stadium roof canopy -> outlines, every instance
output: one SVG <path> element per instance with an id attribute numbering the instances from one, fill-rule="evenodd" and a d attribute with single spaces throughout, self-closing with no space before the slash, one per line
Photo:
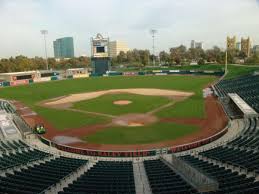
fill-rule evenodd
<path id="1" fill-rule="evenodd" d="M 258 115 L 258 113 L 243 100 L 238 94 L 234 93 L 228 93 L 228 95 L 232 100 L 244 114 L 245 117 L 257 117 Z"/>

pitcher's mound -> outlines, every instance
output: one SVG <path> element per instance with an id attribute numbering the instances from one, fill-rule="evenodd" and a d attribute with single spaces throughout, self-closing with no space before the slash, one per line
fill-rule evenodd
<path id="1" fill-rule="evenodd" d="M 128 115 L 124 115 L 114 118 L 112 122 L 113 122 L 113 124 L 120 126 L 137 127 L 143 126 L 154 123 L 158 121 L 158 118 L 156 116 L 145 114 L 126 114 Z"/>
<path id="2" fill-rule="evenodd" d="M 127 105 L 132 103 L 132 101 L 124 100 L 117 100 L 119 101 L 114 101 L 113 104 L 123 106 L 123 105 Z"/>

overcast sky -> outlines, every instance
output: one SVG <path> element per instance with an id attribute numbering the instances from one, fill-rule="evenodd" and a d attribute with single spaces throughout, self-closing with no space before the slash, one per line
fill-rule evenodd
<path id="1" fill-rule="evenodd" d="M 158 32 L 156 39 L 157 51 L 163 50 L 167 50 L 171 47 L 183 44 L 189 47 L 191 39 L 204 42 L 205 48 L 209 48 L 215 45 L 222 47 L 225 45 L 225 37 L 228 35 L 235 35 L 239 38 L 242 36 L 249 36 L 253 39 L 253 44 L 259 44 L 259 0 L 0 0 L 0 58 L 19 55 L 34 56 L 43 56 L 44 52 L 43 48 L 43 38 L 39 31 L 46 28 L 49 32 L 47 37 L 48 51 L 48 56 L 53 56 L 53 39 L 71 35 L 74 39 L 75 52 L 76 56 L 85 54 L 90 55 L 90 38 L 98 33 L 109 36 L 111 40 L 122 40 L 127 42 L 130 48 L 149 49 L 152 47 L 152 39 L 149 33 L 149 29 L 156 28 Z"/>

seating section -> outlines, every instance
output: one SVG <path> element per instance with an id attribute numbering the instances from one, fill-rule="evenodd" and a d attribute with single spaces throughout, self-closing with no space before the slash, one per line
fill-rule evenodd
<path id="1" fill-rule="evenodd" d="M 61 158 L 53 159 L 50 161 L 36 165 L 32 167 L 28 167 L 28 169 L 22 169 L 20 172 L 15 170 L 14 174 L 6 174 L 6 177 L 0 177 L 0 193 L 17 194 L 31 194 L 40 193 L 45 190 L 49 187 L 59 182 L 63 178 L 83 165 L 88 161 L 82 160 L 62 157 Z"/>
<path id="2" fill-rule="evenodd" d="M 15 111 L 15 110 L 8 102 L 4 101 L 1 101 L 0 99 L 0 110 L 4 110 L 8 113 L 14 113 Z"/>
<path id="3" fill-rule="evenodd" d="M 222 162 L 231 164 L 235 166 L 239 166 L 245 168 L 247 168 L 248 171 L 258 171 L 259 173 L 259 153 L 255 151 L 251 150 L 250 151 L 237 149 L 233 148 L 223 147 L 222 146 L 214 149 L 203 152 L 200 154 L 202 155 L 212 159 L 218 160 Z"/>
<path id="4" fill-rule="evenodd" d="M 113 193 L 134 194 L 135 192 L 134 178 L 133 171 L 133 167 L 132 162 L 127 162 L 105 161 L 100 161 L 89 170 L 66 188 L 58 194 L 75 194 L 96 193 L 100 194 Z"/>
<path id="5" fill-rule="evenodd" d="M 219 190 L 217 191 L 212 192 L 208 192 L 208 194 L 226 194 L 224 193 L 231 194 L 255 194 L 259 193 L 259 182 L 255 182 L 255 178 L 251 177 L 252 178 L 248 178 L 244 175 L 240 175 L 239 176 L 237 172 L 231 172 L 231 170 L 227 170 L 224 168 L 217 165 L 210 164 L 207 162 L 198 159 L 188 155 L 180 158 L 184 160 L 194 167 L 198 169 L 209 176 L 215 179 L 219 182 Z"/>
<path id="6" fill-rule="evenodd" d="M 233 79 L 227 80 L 223 80 L 214 86 L 216 89 L 220 97 L 224 97 L 229 93 L 236 93 L 252 107 L 257 112 L 259 112 L 259 75 L 249 75 L 247 76 L 240 77 Z"/>
<path id="7" fill-rule="evenodd" d="M 0 152 L 5 152 L 13 150 L 23 149 L 25 148 L 29 148 L 29 146 L 20 140 L 16 140 L 12 141 L 8 140 L 10 141 L 0 141 Z"/>
<path id="8" fill-rule="evenodd" d="M 259 154 L 257 148 L 258 150 L 259 144 L 259 135 L 258 119 L 249 119 L 246 124 L 244 132 L 237 138 L 224 146 L 222 146 L 206 151 L 200 153 L 200 154 L 209 158 L 217 160 L 222 162 L 227 163 L 244 168 L 246 168 L 250 173 L 250 171 L 254 171 L 259 173 Z"/>
<path id="9" fill-rule="evenodd" d="M 35 160 L 40 160 L 51 155 L 48 154 L 37 150 L 30 150 L 28 151 L 16 152 L 15 154 L 13 153 L 7 153 L 9 154 L 4 153 L 0 158 L 0 170 L 11 168 L 18 165 L 25 165 L 30 162 L 37 161 Z"/>
<path id="10" fill-rule="evenodd" d="M 196 191 L 177 174 L 169 167 L 160 160 L 146 160 L 145 162 L 144 160 L 144 165 L 152 191 L 153 194 L 171 194 L 175 193 L 179 194 L 192 193 L 197 193 L 197 191 Z"/>

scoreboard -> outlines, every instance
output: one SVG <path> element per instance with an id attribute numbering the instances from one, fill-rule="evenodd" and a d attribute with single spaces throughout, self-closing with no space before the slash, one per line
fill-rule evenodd
<path id="1" fill-rule="evenodd" d="M 109 38 L 104 38 L 101 34 L 97 34 L 97 36 L 96 37 L 91 39 L 92 55 L 92 57 L 97 58 L 102 58 L 109 57 Z"/>

